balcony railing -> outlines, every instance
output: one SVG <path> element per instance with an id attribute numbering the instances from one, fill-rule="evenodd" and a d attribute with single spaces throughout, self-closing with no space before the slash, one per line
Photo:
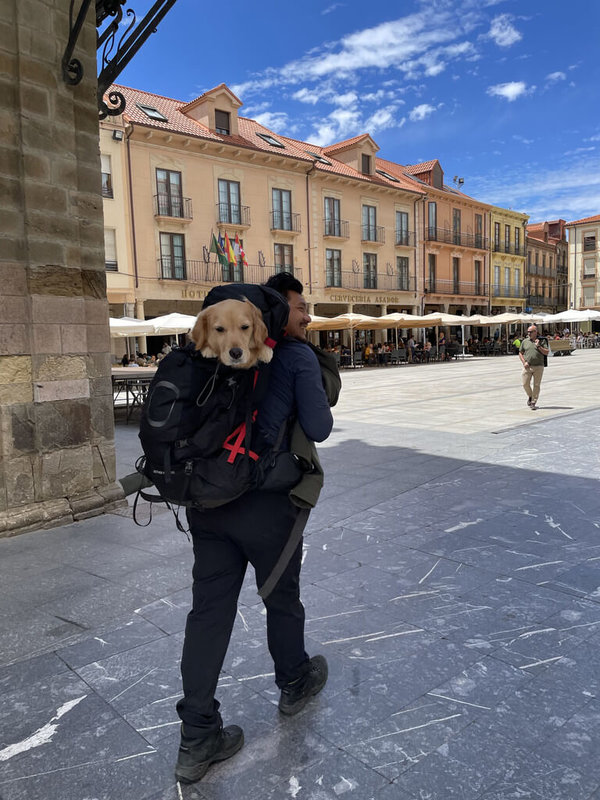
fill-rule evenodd
<path id="1" fill-rule="evenodd" d="M 581 297 L 579 303 L 579 308 L 593 308 L 598 305 L 598 301 L 597 297 Z"/>
<path id="2" fill-rule="evenodd" d="M 224 266 L 214 260 L 208 263 L 202 260 L 193 260 L 177 261 L 174 266 L 170 257 L 163 257 L 158 259 L 158 275 L 160 280 L 169 280 L 188 281 L 192 283 L 207 284 L 236 283 L 240 282 L 262 284 L 271 276 L 284 269 L 284 265 L 269 265 L 263 266 L 250 264 L 247 267 L 241 264 Z M 292 272 L 297 279 L 303 282 L 303 274 L 301 269 L 285 266 L 286 270 Z"/>
<path id="3" fill-rule="evenodd" d="M 524 246 L 517 247 L 516 245 L 512 244 L 508 244 L 501 242 L 493 242 L 493 248 L 494 252 L 501 252 L 514 255 L 521 256 L 525 256 L 525 250 Z"/>
<path id="4" fill-rule="evenodd" d="M 272 231 L 285 231 L 297 233 L 301 232 L 301 221 L 299 213 L 286 212 L 274 210 L 270 212 L 270 227 Z"/>
<path id="5" fill-rule="evenodd" d="M 528 265 L 527 272 L 532 275 L 536 275 L 544 277 L 556 277 L 557 272 L 555 267 L 546 267 L 538 265 Z"/>
<path id="6" fill-rule="evenodd" d="M 414 276 L 407 276 L 391 275 L 371 272 L 367 273 L 342 270 L 342 272 L 326 273 L 325 285 L 328 289 L 336 287 L 348 289 L 361 290 L 409 291 L 415 292 L 416 280 Z"/>
<path id="7" fill-rule="evenodd" d="M 522 298 L 525 296 L 525 292 L 524 287 L 512 287 L 501 285 L 492 285 L 492 295 L 495 297 Z"/>
<path id="8" fill-rule="evenodd" d="M 437 279 L 428 279 L 426 282 L 426 292 L 433 294 L 447 294 L 469 296 L 488 296 L 488 285 L 484 283 L 458 281 Z"/>
<path id="9" fill-rule="evenodd" d="M 349 222 L 345 220 L 333 219 L 323 219 L 324 231 L 323 235 L 326 237 L 349 238 Z"/>
<path id="10" fill-rule="evenodd" d="M 530 306 L 551 306 L 556 305 L 557 301 L 556 295 L 528 295 L 527 301 Z"/>
<path id="11" fill-rule="evenodd" d="M 595 280 L 596 276 L 596 274 L 595 270 L 591 272 L 583 272 L 581 275 L 581 280 Z"/>
<path id="12" fill-rule="evenodd" d="M 191 199 L 167 194 L 158 194 L 154 196 L 154 215 L 157 216 L 192 220 L 192 206 Z"/>
<path id="13" fill-rule="evenodd" d="M 470 234 L 452 230 L 433 227 L 426 227 L 426 238 L 430 241 L 437 241 L 464 247 L 488 250 L 488 239 L 479 234 Z"/>
<path id="14" fill-rule="evenodd" d="M 362 225 L 361 230 L 361 241 L 367 242 L 385 243 L 385 228 L 382 226 Z"/>
<path id="15" fill-rule="evenodd" d="M 251 223 L 250 218 L 250 207 L 220 202 L 216 204 L 217 208 L 217 218 L 218 224 L 225 225 L 233 225 L 243 227 L 249 227 Z"/>
<path id="16" fill-rule="evenodd" d="M 411 247 L 415 245 L 415 232 L 411 231 L 395 230 L 395 246 L 402 246 Z"/>

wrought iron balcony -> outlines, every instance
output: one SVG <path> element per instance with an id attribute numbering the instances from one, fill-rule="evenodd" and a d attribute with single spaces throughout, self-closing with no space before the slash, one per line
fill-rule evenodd
<path id="1" fill-rule="evenodd" d="M 163 257 L 158 259 L 158 275 L 160 280 L 174 280 L 200 284 L 245 283 L 251 283 L 262 284 L 272 275 L 281 271 L 283 267 L 279 265 L 267 265 L 263 266 L 251 264 L 247 266 L 240 264 L 223 266 L 215 259 L 208 262 L 201 260 L 193 260 L 177 261 L 174 266 L 170 257 Z M 303 279 L 302 270 L 288 267 L 285 269 L 292 272 L 302 283 Z"/>
<path id="2" fill-rule="evenodd" d="M 492 296 L 495 297 L 518 298 L 523 298 L 525 295 L 525 291 L 524 287 L 505 286 L 501 284 L 492 286 Z"/>
<path id="3" fill-rule="evenodd" d="M 395 232 L 395 246 L 412 247 L 415 245 L 415 232 L 411 231 L 397 230 Z"/>
<path id="4" fill-rule="evenodd" d="M 349 238 L 349 222 L 345 220 L 333 219 L 323 219 L 323 236 L 326 237 L 345 238 Z"/>
<path id="5" fill-rule="evenodd" d="M 296 233 L 300 233 L 301 227 L 300 214 L 296 213 L 274 210 L 270 212 L 270 229 L 273 231 L 284 231 Z"/>
<path id="6" fill-rule="evenodd" d="M 524 246 L 517 246 L 513 244 L 508 244 L 501 242 L 495 241 L 493 244 L 493 248 L 494 252 L 501 252 L 514 255 L 521 256 L 525 256 L 525 250 Z"/>
<path id="7" fill-rule="evenodd" d="M 426 238 L 430 241 L 438 241 L 442 243 L 452 244 L 463 247 L 467 247 L 486 250 L 488 249 L 488 239 L 479 234 L 461 233 L 463 232 L 433 227 L 426 227 Z"/>
<path id="8" fill-rule="evenodd" d="M 427 279 L 425 291 L 431 294 L 449 294 L 454 295 L 487 297 L 488 293 L 488 285 L 484 283 L 458 281 L 437 279 Z"/>
<path id="9" fill-rule="evenodd" d="M 192 220 L 192 206 L 191 199 L 175 195 L 163 194 L 158 194 L 154 196 L 154 215 L 156 216 Z"/>
<path id="10" fill-rule="evenodd" d="M 557 301 L 557 296 L 553 294 L 551 295 L 528 295 L 527 301 L 530 306 L 551 306 L 556 305 Z"/>
<path id="11" fill-rule="evenodd" d="M 251 223 L 250 212 L 250 207 L 220 202 L 216 204 L 217 208 L 217 221 L 219 225 L 226 225 L 237 226 L 241 228 L 245 228 L 250 227 Z"/>
<path id="12" fill-rule="evenodd" d="M 385 228 L 382 226 L 366 225 L 362 225 L 361 232 L 361 242 L 369 242 L 381 244 L 385 243 Z"/>
<path id="13" fill-rule="evenodd" d="M 347 270 L 335 271 L 326 271 L 325 286 L 330 289 L 335 287 L 358 290 L 403 291 L 415 292 L 416 287 L 416 280 L 414 276 L 402 276 L 395 274 L 387 274 Z"/>

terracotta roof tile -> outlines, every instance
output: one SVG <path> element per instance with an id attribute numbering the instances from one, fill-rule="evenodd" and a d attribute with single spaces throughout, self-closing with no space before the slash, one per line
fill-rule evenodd
<path id="1" fill-rule="evenodd" d="M 369 139 L 377 148 L 376 144 L 368 132 L 340 142 L 324 147 L 323 149 L 325 153 L 333 153 L 347 149 L 360 142 Z"/>
<path id="2" fill-rule="evenodd" d="M 417 175 L 425 172 L 429 172 L 435 165 L 437 163 L 439 163 L 438 159 L 434 159 L 429 161 L 414 165 L 409 165 L 404 167 L 405 172 L 413 175 Z"/>
<path id="3" fill-rule="evenodd" d="M 392 187 L 423 195 L 426 188 L 403 173 L 403 166 L 375 158 L 375 169 L 382 169 L 398 179 L 398 183 L 378 174 L 367 176 L 332 156 L 329 150 L 342 149 L 371 135 L 363 134 L 327 148 L 281 135 L 274 132 L 252 119 L 238 116 L 238 136 L 218 134 L 185 114 L 182 110 L 195 103 L 197 99 L 189 103 L 114 84 L 108 91 L 116 90 L 122 93 L 127 103 L 123 117 L 138 125 L 243 147 L 304 161 L 309 164 L 313 161 L 316 171 L 345 176 L 369 183 Z M 157 120 L 150 117 L 140 109 L 139 104 L 155 108 L 165 117 L 166 121 Z M 284 149 L 269 144 L 257 134 L 265 134 L 282 143 Z M 311 153 L 327 159 L 331 164 L 316 161 Z M 224 83 L 215 89 L 227 88 Z M 204 94 L 214 93 L 215 88 Z"/>
<path id="4" fill-rule="evenodd" d="M 596 215 L 589 217 L 583 218 L 578 220 L 566 223 L 568 227 L 571 226 L 581 224 L 586 224 L 591 223 L 600 222 L 600 215 Z"/>

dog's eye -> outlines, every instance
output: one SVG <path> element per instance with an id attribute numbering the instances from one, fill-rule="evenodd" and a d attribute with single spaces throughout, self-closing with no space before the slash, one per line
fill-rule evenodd
<path id="1" fill-rule="evenodd" d="M 225 331 L 224 327 L 222 326 L 215 326 L 215 330 L 220 333 Z"/>
<path id="2" fill-rule="evenodd" d="M 241 330 L 245 330 L 249 329 L 250 326 L 248 324 L 244 324 L 242 325 L 241 326 Z"/>

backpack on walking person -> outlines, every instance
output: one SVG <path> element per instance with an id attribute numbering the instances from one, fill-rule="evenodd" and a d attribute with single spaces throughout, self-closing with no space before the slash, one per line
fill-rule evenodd
<path id="1" fill-rule="evenodd" d="M 151 383 L 142 412 L 139 436 L 144 454 L 136 464 L 137 471 L 156 488 L 158 494 L 151 494 L 140 488 L 134 504 L 134 520 L 139 497 L 150 502 L 165 502 L 175 513 L 177 524 L 181 527 L 176 507 L 214 508 L 232 501 L 258 484 L 265 470 L 264 460 L 272 457 L 272 450 L 260 454 L 254 451 L 252 435 L 257 406 L 267 387 L 269 364 L 260 362 L 251 369 L 226 366 L 216 358 L 204 358 L 192 342 L 185 347 L 171 352 L 161 362 Z M 247 299 L 260 310 L 273 346 L 280 337 L 287 322 L 289 310 L 287 301 L 274 290 L 259 285 L 235 284 L 216 287 L 210 291 L 203 304 L 204 308 L 226 299 Z M 280 447 L 282 436 L 275 447 Z"/>

